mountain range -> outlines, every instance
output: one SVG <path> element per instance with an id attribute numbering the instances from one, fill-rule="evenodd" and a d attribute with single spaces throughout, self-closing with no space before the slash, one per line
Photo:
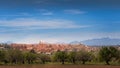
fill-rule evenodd
<path id="1" fill-rule="evenodd" d="M 113 38 L 105 37 L 106 38 L 102 38 L 90 39 L 82 41 L 74 41 L 69 43 L 72 44 L 82 44 L 90 46 L 102 46 L 107 45 L 105 46 L 116 45 L 120 45 L 120 39 Z M 13 43 L 11 41 L 6 41 L 8 42 L 4 42 L 5 43 L 10 44 Z M 61 43 L 64 44 L 66 43 Z M 2 43 L 4 43 L 2 42 L 0 42 Z M 58 42 L 57 44 L 59 44 Z"/>
<path id="2" fill-rule="evenodd" d="M 102 46 L 107 45 L 105 46 L 116 45 L 120 45 L 120 39 L 118 39 L 106 37 L 107 38 L 101 38 L 95 39 L 91 39 L 83 41 L 78 42 L 80 41 L 74 41 L 69 44 L 79 44 L 80 43 L 91 46 Z"/>

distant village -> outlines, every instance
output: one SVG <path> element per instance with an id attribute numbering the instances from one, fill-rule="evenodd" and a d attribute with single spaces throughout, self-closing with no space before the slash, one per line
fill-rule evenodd
<path id="1" fill-rule="evenodd" d="M 10 48 L 14 49 L 18 49 L 22 51 L 31 51 L 32 50 L 36 52 L 37 53 L 51 54 L 58 51 L 67 51 L 68 52 L 73 51 L 77 51 L 84 50 L 89 52 L 92 51 L 96 51 L 100 49 L 98 47 L 88 46 L 87 46 L 83 44 L 71 44 L 59 43 L 53 44 L 40 41 L 38 44 L 19 44 L 15 43 L 9 44 L 2 44 L 0 45 L 0 49 Z"/>

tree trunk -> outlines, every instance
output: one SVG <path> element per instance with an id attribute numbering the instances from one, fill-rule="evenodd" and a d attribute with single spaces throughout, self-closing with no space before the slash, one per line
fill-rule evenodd
<path id="1" fill-rule="evenodd" d="M 28 62 L 29 65 L 31 63 L 29 59 Z"/>
<path id="2" fill-rule="evenodd" d="M 45 64 L 45 61 L 43 59 L 42 63 Z"/>
<path id="3" fill-rule="evenodd" d="M 64 64 L 64 62 L 61 63 Z"/>
<path id="4" fill-rule="evenodd" d="M 85 61 L 83 61 L 82 64 L 85 64 Z"/>
<path id="5" fill-rule="evenodd" d="M 25 64 L 25 61 L 22 61 L 22 64 Z"/>
<path id="6" fill-rule="evenodd" d="M 62 64 L 64 64 L 64 60 L 62 60 Z"/>
<path id="7" fill-rule="evenodd" d="M 75 62 L 75 59 L 73 59 L 73 64 L 77 64 Z"/>
<path id="8" fill-rule="evenodd" d="M 107 62 L 106 60 L 106 64 L 109 65 L 110 65 L 108 60 Z"/>

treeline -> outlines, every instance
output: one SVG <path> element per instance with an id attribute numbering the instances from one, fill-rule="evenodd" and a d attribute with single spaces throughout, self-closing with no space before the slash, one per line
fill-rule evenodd
<path id="1" fill-rule="evenodd" d="M 86 62 L 92 63 L 95 62 L 95 63 L 104 62 L 109 65 L 111 63 L 109 62 L 120 63 L 120 52 L 117 48 L 113 47 L 103 47 L 99 50 L 101 51 L 95 52 L 88 52 L 83 50 L 79 51 L 73 51 L 69 52 L 63 51 L 58 51 L 50 55 L 45 54 L 41 53 L 39 54 L 34 51 L 35 50 L 27 51 L 22 51 L 15 49 L 6 49 L 0 50 L 0 64 L 45 64 L 46 62 L 49 63 L 47 62 L 52 63 L 56 63 L 60 62 L 62 64 L 68 63 L 77 64 L 86 64 Z"/>

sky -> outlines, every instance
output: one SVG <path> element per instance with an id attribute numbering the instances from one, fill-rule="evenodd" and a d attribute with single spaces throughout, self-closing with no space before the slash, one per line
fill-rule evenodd
<path id="1" fill-rule="evenodd" d="M 0 0 L 0 42 L 6 42 L 8 41 L 16 43 L 37 43 L 41 40 L 51 43 L 63 42 L 68 43 L 74 41 L 80 41 L 97 38 L 101 38 L 105 37 L 116 38 L 120 39 L 120 0 Z"/>

